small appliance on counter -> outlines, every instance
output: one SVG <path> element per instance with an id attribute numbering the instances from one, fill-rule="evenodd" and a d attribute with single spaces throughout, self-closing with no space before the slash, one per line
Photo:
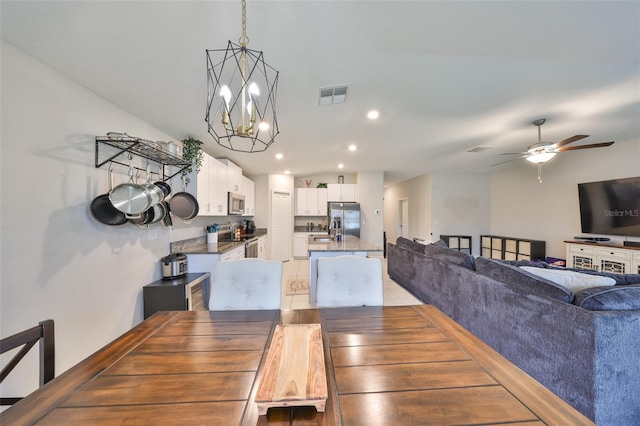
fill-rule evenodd
<path id="1" fill-rule="evenodd" d="M 248 220 L 244 222 L 244 229 L 246 234 L 251 234 L 255 233 L 255 228 L 256 230 L 255 223 L 253 220 Z"/>
<path id="2" fill-rule="evenodd" d="M 184 253 L 173 253 L 167 256 L 166 256 L 161 259 L 161 270 L 163 279 L 173 279 L 186 276 L 188 272 L 187 257 Z"/>

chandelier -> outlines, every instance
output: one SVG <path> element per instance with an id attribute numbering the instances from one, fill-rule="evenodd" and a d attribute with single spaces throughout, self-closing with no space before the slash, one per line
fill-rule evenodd
<path id="1" fill-rule="evenodd" d="M 246 34 L 246 1 L 242 0 L 242 33 L 238 44 L 229 41 L 226 49 L 206 50 L 207 60 L 207 107 L 205 119 L 208 125 L 208 131 L 219 145 L 234 151 L 247 152 L 261 152 L 266 150 L 274 141 L 279 132 L 275 107 L 277 89 L 278 71 L 264 62 L 263 52 L 247 49 L 249 39 Z M 222 62 L 215 62 L 213 56 L 222 56 Z"/>

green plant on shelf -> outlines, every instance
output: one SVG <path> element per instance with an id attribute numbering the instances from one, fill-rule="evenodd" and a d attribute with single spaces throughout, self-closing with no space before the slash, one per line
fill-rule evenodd
<path id="1" fill-rule="evenodd" d="M 191 165 L 182 170 L 182 176 L 186 186 L 190 181 L 188 174 L 191 173 L 195 169 L 196 174 L 201 168 L 204 156 L 201 146 L 204 143 L 199 140 L 190 137 L 182 140 L 183 146 L 183 158 Z"/>

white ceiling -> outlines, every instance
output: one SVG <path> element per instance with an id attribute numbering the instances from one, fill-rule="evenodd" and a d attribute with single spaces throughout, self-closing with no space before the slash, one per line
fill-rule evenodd
<path id="1" fill-rule="evenodd" d="M 297 176 L 385 170 L 385 186 L 430 172 L 488 172 L 507 167 L 533 167 L 521 159 L 491 169 L 492 164 L 508 159 L 501 152 L 519 152 L 538 140 L 533 120 L 544 116 L 548 121 L 542 128 L 543 140 L 559 141 L 575 134 L 591 134 L 575 145 L 614 140 L 619 143 L 640 143 L 640 1 L 247 1 L 247 33 L 251 50 L 263 50 L 266 62 L 280 72 L 277 105 L 280 134 L 269 150 L 256 154 L 235 153 L 215 145 L 204 123 L 206 96 L 205 49 L 220 49 L 240 37 L 240 1 L 1 1 L 1 38 L 175 138 L 195 137 L 205 142 L 205 150 L 214 156 L 232 158 L 247 174 L 280 173 L 287 169 Z M 318 107 L 318 88 L 349 83 L 347 103 Z M 375 107 L 382 115 L 373 123 L 364 114 Z M 466 152 L 477 146 L 494 147 L 481 153 Z M 353 154 L 346 149 L 352 142 L 360 148 Z M 273 157 L 278 151 L 286 155 L 282 161 Z M 340 161 L 346 166 L 341 172 L 335 167 Z M 130 131 L 114 126 L 113 131 Z"/>

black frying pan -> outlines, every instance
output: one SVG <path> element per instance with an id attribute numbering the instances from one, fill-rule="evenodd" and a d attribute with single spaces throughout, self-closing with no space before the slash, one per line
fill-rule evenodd
<path id="1" fill-rule="evenodd" d="M 106 225 L 113 226 L 121 225 L 127 223 L 127 218 L 125 214 L 114 207 L 109 198 L 110 193 L 113 188 L 112 173 L 112 169 L 110 164 L 109 171 L 109 192 L 101 195 L 93 199 L 90 206 L 90 211 L 93 217 L 98 221 Z"/>
<path id="2" fill-rule="evenodd" d="M 199 206 L 196 198 L 192 194 L 185 192 L 178 192 L 173 195 L 169 203 L 171 213 L 183 220 L 191 220 L 198 214 Z"/>

